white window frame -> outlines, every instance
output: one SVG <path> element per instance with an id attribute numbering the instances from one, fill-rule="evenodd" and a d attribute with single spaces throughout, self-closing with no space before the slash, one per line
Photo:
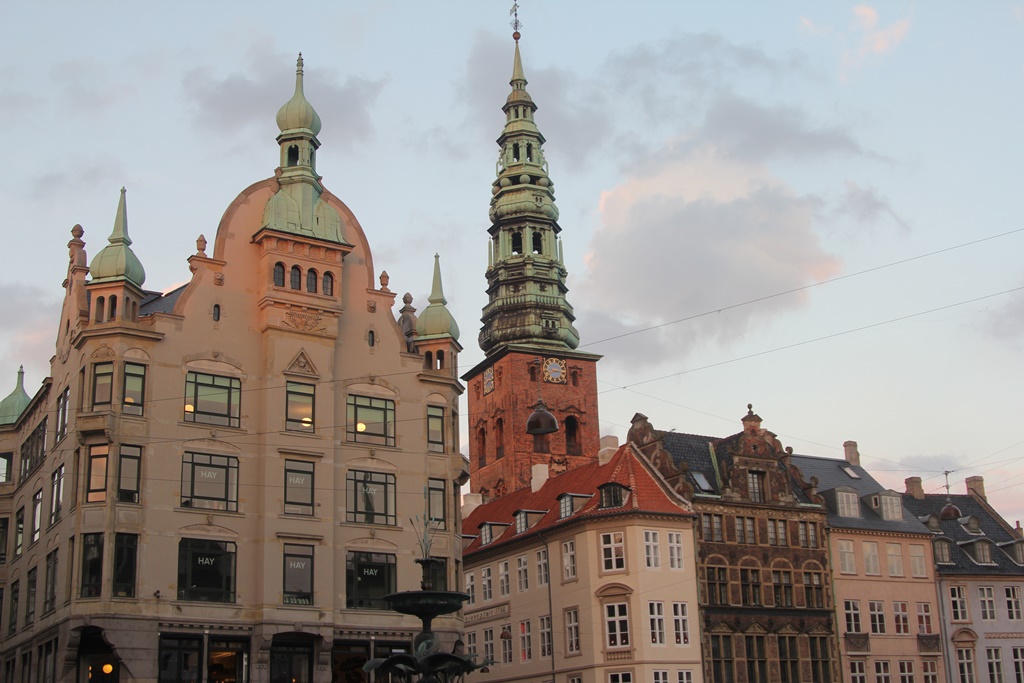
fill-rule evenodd
<path id="1" fill-rule="evenodd" d="M 660 551 L 660 535 L 658 531 L 654 530 L 643 530 L 644 542 L 645 566 L 648 568 L 660 568 L 661 564 Z"/>
<path id="2" fill-rule="evenodd" d="M 887 561 L 887 572 L 890 577 L 904 577 L 904 566 L 902 552 L 902 545 L 899 543 L 886 543 Z"/>
<path id="3" fill-rule="evenodd" d="M 856 493 L 840 491 L 836 495 L 838 516 L 850 518 L 856 518 L 860 517 L 859 502 L 859 498 Z"/>
<path id="4" fill-rule="evenodd" d="M 575 551 L 575 543 L 573 538 L 562 543 L 563 580 L 566 581 L 577 579 L 577 569 Z"/>
<path id="5" fill-rule="evenodd" d="M 673 602 L 673 627 L 676 645 L 688 645 L 690 641 L 689 637 L 688 616 L 688 606 L 686 602 Z"/>
<path id="6" fill-rule="evenodd" d="M 665 645 L 665 624 L 664 603 L 660 601 L 648 601 L 650 639 L 651 645 Z"/>
<path id="7" fill-rule="evenodd" d="M 1007 612 L 1009 620 L 1022 620 L 1021 595 L 1021 591 L 1019 586 L 1006 586 L 1004 590 L 1006 601 Z"/>
<path id="8" fill-rule="evenodd" d="M 626 648 L 631 646 L 629 628 L 628 603 L 624 602 L 604 603 L 605 638 L 606 648 L 613 649 Z"/>
<path id="9" fill-rule="evenodd" d="M 881 575 L 879 552 L 878 543 L 874 541 L 862 541 L 862 552 L 864 563 L 865 575 Z"/>
<path id="10" fill-rule="evenodd" d="M 499 596 L 504 597 L 510 595 L 510 586 L 509 565 L 509 561 L 501 561 L 498 565 Z"/>
<path id="11" fill-rule="evenodd" d="M 527 556 L 523 555 L 517 557 L 517 576 L 518 592 L 526 592 L 529 588 L 528 565 L 529 565 Z"/>
<path id="12" fill-rule="evenodd" d="M 543 548 L 536 551 L 536 557 L 537 579 L 538 586 L 544 586 L 548 584 L 550 579 L 549 574 L 550 574 L 547 548 Z"/>
<path id="13" fill-rule="evenodd" d="M 669 555 L 669 568 L 672 570 L 684 570 L 683 559 L 683 536 L 681 532 L 675 531 L 669 531 L 667 534 L 667 539 Z"/>
<path id="14" fill-rule="evenodd" d="M 854 549 L 854 542 L 851 540 L 838 540 L 838 548 L 840 569 L 840 573 L 845 574 L 856 574 L 856 557 Z"/>
<path id="15" fill-rule="evenodd" d="M 927 578 L 927 565 L 925 557 L 925 549 L 924 545 L 916 544 L 910 544 L 909 549 L 911 569 L 911 576 L 915 578 Z"/>
<path id="16" fill-rule="evenodd" d="M 994 621 L 996 618 L 996 606 L 994 586 L 978 586 L 978 596 L 980 608 L 980 617 L 982 621 Z"/>
<path id="17" fill-rule="evenodd" d="M 622 531 L 600 533 L 601 547 L 602 567 L 604 572 L 615 572 L 625 570 L 626 566 L 624 532 Z"/>

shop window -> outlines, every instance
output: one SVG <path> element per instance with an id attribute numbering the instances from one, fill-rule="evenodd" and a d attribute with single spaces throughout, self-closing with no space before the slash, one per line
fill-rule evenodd
<path id="1" fill-rule="evenodd" d="M 185 453 L 182 459 L 181 498 L 181 506 L 186 507 L 232 511 L 238 511 L 238 459 L 234 457 L 194 453 Z"/>
<path id="2" fill-rule="evenodd" d="M 315 467 L 314 463 L 304 461 L 286 460 L 284 473 L 285 481 L 285 513 L 290 514 L 312 515 L 314 511 L 314 482 Z"/>
<path id="3" fill-rule="evenodd" d="M 284 544 L 283 590 L 284 603 L 294 605 L 313 605 L 313 586 L 314 550 L 313 546 L 289 544 Z"/>
<path id="4" fill-rule="evenodd" d="M 354 470 L 347 473 L 347 521 L 370 524 L 395 525 L 397 522 L 395 492 L 395 476 L 391 474 Z"/>
<path id="5" fill-rule="evenodd" d="M 292 431 L 300 431 L 310 433 L 315 432 L 315 385 L 289 381 L 286 384 L 286 429 Z"/>
<path id="6" fill-rule="evenodd" d="M 396 559 L 394 555 L 381 553 L 351 552 L 347 552 L 346 570 L 346 606 L 351 609 L 371 609 L 386 610 L 390 608 L 382 597 L 396 591 Z"/>
<path id="7" fill-rule="evenodd" d="M 103 562 L 103 533 L 89 533 L 82 535 L 82 552 L 80 597 L 85 598 L 93 598 L 100 597 L 102 584 Z"/>
<path id="8" fill-rule="evenodd" d="M 138 546 L 138 535 L 126 533 L 115 533 L 113 580 L 113 597 L 136 598 L 137 554 Z"/>
<path id="9" fill-rule="evenodd" d="M 235 601 L 236 548 L 235 543 L 186 538 L 179 541 L 178 568 L 178 599 L 187 600 L 230 603 Z"/>
<path id="10" fill-rule="evenodd" d="M 352 395 L 348 395 L 347 404 L 347 429 L 349 441 L 388 446 L 395 446 L 395 405 L 393 400 Z"/>
<path id="11" fill-rule="evenodd" d="M 202 639 L 200 637 L 160 634 L 158 662 L 159 668 L 158 680 L 162 683 L 195 683 L 201 680 Z M 236 680 L 245 681 L 244 677 Z"/>
<path id="12" fill-rule="evenodd" d="M 195 372 L 189 372 L 186 377 L 184 421 L 230 427 L 240 427 L 240 402 L 241 386 L 240 379 Z"/>

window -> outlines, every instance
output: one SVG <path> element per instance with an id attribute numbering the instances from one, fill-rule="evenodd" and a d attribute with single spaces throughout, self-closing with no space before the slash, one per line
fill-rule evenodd
<path id="1" fill-rule="evenodd" d="M 315 464 L 311 462 L 286 459 L 284 473 L 285 482 L 284 491 L 284 512 L 288 514 L 314 515 L 314 496 Z"/>
<path id="2" fill-rule="evenodd" d="M 837 492 L 837 511 L 839 516 L 852 518 L 859 517 L 859 500 L 857 494 L 853 492 L 842 492 Z"/>
<path id="3" fill-rule="evenodd" d="M 536 550 L 537 582 L 539 586 L 546 586 L 549 582 L 549 570 L 548 553 L 547 548 Z"/>
<path id="4" fill-rule="evenodd" d="M 523 663 L 532 660 L 532 625 L 530 620 L 519 621 L 520 651 L 520 658 Z"/>
<path id="5" fill-rule="evenodd" d="M 760 569 L 754 568 L 740 568 L 741 595 L 742 604 L 746 606 L 756 606 L 762 604 L 761 597 L 761 584 Z"/>
<path id="6" fill-rule="evenodd" d="M 986 648 L 986 658 L 988 673 L 988 679 L 989 683 L 1003 683 L 1003 671 L 1001 655 L 1001 648 Z"/>
<path id="7" fill-rule="evenodd" d="M 313 595 L 314 547 L 307 545 L 284 544 L 283 561 L 283 604 L 298 605 L 313 605 Z"/>
<path id="8" fill-rule="evenodd" d="M 808 608 L 815 608 L 820 609 L 824 607 L 823 577 L 821 572 L 804 571 L 803 575 L 805 606 Z"/>
<path id="9" fill-rule="evenodd" d="M 864 541 L 862 545 L 864 560 L 865 574 L 870 575 L 880 575 L 880 564 L 878 544 L 877 542 Z"/>
<path id="10" fill-rule="evenodd" d="M 656 531 L 644 530 L 644 547 L 646 568 L 657 568 L 661 567 L 659 533 Z"/>
<path id="11" fill-rule="evenodd" d="M 428 519 L 434 529 L 446 529 L 446 482 L 442 479 L 428 479 L 428 496 L 427 500 L 428 510 Z"/>
<path id="12" fill-rule="evenodd" d="M 936 540 L 933 546 L 935 562 L 944 564 L 951 563 L 951 546 L 948 541 Z"/>
<path id="13" fill-rule="evenodd" d="M 765 502 L 765 473 L 750 471 L 748 474 L 748 496 L 751 502 Z"/>
<path id="14" fill-rule="evenodd" d="M 816 522 L 799 522 L 798 526 L 800 547 L 809 548 L 818 548 L 818 526 Z"/>
<path id="15" fill-rule="evenodd" d="M 781 679 L 781 683 L 800 683 L 799 672 L 799 656 L 797 646 L 797 640 L 796 636 L 787 636 L 779 635 L 777 638 L 778 642 Z"/>
<path id="16" fill-rule="evenodd" d="M 313 433 L 315 429 L 315 385 L 296 382 L 286 381 L 286 430 Z"/>
<path id="17" fill-rule="evenodd" d="M 711 643 L 711 659 L 712 683 L 734 683 L 734 671 L 732 637 L 728 635 L 713 635 L 710 637 Z"/>
<path id="18" fill-rule="evenodd" d="M 900 634 L 910 634 L 909 623 L 909 616 L 908 603 L 900 601 L 895 601 L 893 606 L 895 629 L 895 633 Z"/>
<path id="19" fill-rule="evenodd" d="M 613 672 L 609 674 L 609 683 L 633 683 L 632 676 L 632 672 Z"/>
<path id="20" fill-rule="evenodd" d="M 856 574 L 856 562 L 853 541 L 845 540 L 838 540 L 838 547 L 840 563 L 840 572 L 844 574 Z"/>
<path id="21" fill-rule="evenodd" d="M 668 672 L 667 670 L 654 670 L 653 673 L 653 683 L 669 683 Z"/>
<path id="22" fill-rule="evenodd" d="M 33 567 L 26 572 L 25 626 L 28 626 L 34 622 L 36 607 L 37 581 L 37 567 Z"/>
<path id="23" fill-rule="evenodd" d="M 974 656 L 974 651 L 970 648 L 957 648 L 956 652 L 958 676 L 959 683 L 975 683 Z"/>
<path id="24" fill-rule="evenodd" d="M 1022 613 L 1020 591 L 1020 586 L 1007 586 L 1005 589 L 1005 593 L 1007 612 L 1008 620 L 1022 620 Z M 1024 683 L 1024 681 L 1019 682 Z"/>
<path id="25" fill-rule="evenodd" d="M 89 533 L 82 535 L 82 552 L 80 597 L 85 598 L 100 597 L 102 580 L 103 546 L 103 533 Z"/>
<path id="26" fill-rule="evenodd" d="M 6 452 L 4 453 L 0 453 L 0 482 L 8 482 L 12 480 L 12 474 L 13 452 Z"/>
<path id="27" fill-rule="evenodd" d="M 723 516 L 719 514 L 702 513 L 702 538 L 706 541 L 723 542 Z"/>
<path id="28" fill-rule="evenodd" d="M 334 296 L 334 275 L 328 272 L 323 275 L 322 282 L 322 294 L 326 296 Z"/>
<path id="29" fill-rule="evenodd" d="M 890 667 L 889 661 L 875 661 L 875 683 L 890 683 L 891 680 Z"/>
<path id="30" fill-rule="evenodd" d="M 95 363 L 93 370 L 92 405 L 94 409 L 104 406 L 110 406 L 112 399 L 113 367 L 113 362 Z"/>
<path id="31" fill-rule="evenodd" d="M 275 264 L 273 272 L 273 280 L 274 286 L 280 287 L 284 287 L 285 283 L 285 267 L 283 263 L 279 262 Z"/>
<path id="32" fill-rule="evenodd" d="M 649 624 L 651 643 L 657 645 L 665 645 L 665 626 L 664 603 L 659 601 L 648 601 L 649 615 Z"/>
<path id="33" fill-rule="evenodd" d="M 559 509 L 560 519 L 566 518 L 572 515 L 574 511 L 573 500 L 572 495 L 563 494 L 559 499 Z"/>
<path id="34" fill-rule="evenodd" d="M 863 661 L 851 661 L 850 664 L 851 683 L 866 683 L 865 662 Z"/>
<path id="35" fill-rule="evenodd" d="M 60 464 L 51 476 L 51 505 L 49 519 L 51 525 L 60 519 L 63 501 L 64 481 L 64 465 Z M 6 545 L 6 527 L 3 540 Z M 2 521 L 6 524 L 6 520 Z"/>
<path id="36" fill-rule="evenodd" d="M 969 621 L 968 606 L 965 587 L 961 585 L 950 586 L 951 617 L 953 621 Z"/>
<path id="37" fill-rule="evenodd" d="M 122 414 L 140 416 L 144 414 L 144 401 L 146 366 L 134 363 L 125 363 L 124 368 L 122 405 Z"/>
<path id="38" fill-rule="evenodd" d="M 931 605 L 928 603 L 917 603 L 918 633 L 927 635 L 932 633 Z"/>
<path id="39" fill-rule="evenodd" d="M 623 570 L 625 566 L 624 543 L 624 532 L 601 533 L 601 547 L 603 567 L 604 571 L 612 571 Z"/>
<path id="40" fill-rule="evenodd" d="M 575 580 L 577 576 L 574 539 L 562 543 L 562 553 L 563 575 L 563 580 Z"/>
<path id="41" fill-rule="evenodd" d="M 902 546 L 898 543 L 886 543 L 887 557 L 887 567 L 888 575 L 894 577 L 900 577 L 904 576 L 903 560 L 902 553 Z"/>
<path id="42" fill-rule="evenodd" d="M 186 376 L 184 415 L 184 421 L 230 427 L 240 427 L 240 406 L 241 384 L 239 379 L 189 371 Z"/>
<path id="43" fill-rule="evenodd" d="M 318 274 L 314 269 L 309 269 L 306 274 L 306 291 L 309 293 L 316 293 L 318 288 L 319 279 Z"/>
<path id="44" fill-rule="evenodd" d="M 911 660 L 900 660 L 899 664 L 900 683 L 914 683 L 914 662 Z"/>
<path id="45" fill-rule="evenodd" d="M 521 534 L 528 530 L 529 527 L 528 522 L 528 515 L 526 511 L 517 511 L 514 516 L 515 525 L 517 534 Z"/>
<path id="46" fill-rule="evenodd" d="M 911 544 L 909 547 L 911 570 L 911 575 L 915 578 L 927 578 L 927 568 L 925 556 L 925 549 L 923 545 Z"/>
<path id="47" fill-rule="evenodd" d="M 787 524 L 785 520 L 778 520 L 768 519 L 768 541 L 769 545 L 778 546 L 788 546 L 786 528 Z"/>
<path id="48" fill-rule="evenodd" d="M 811 683 L 831 683 L 830 647 L 829 638 L 825 636 L 808 636 L 811 664 Z"/>
<path id="49" fill-rule="evenodd" d="M 350 470 L 347 475 L 347 521 L 370 524 L 393 525 L 397 523 L 396 509 L 395 478 L 393 474 L 364 471 Z"/>
<path id="50" fill-rule="evenodd" d="M 186 507 L 232 511 L 238 511 L 238 461 L 237 457 L 192 453 L 185 453 L 182 460 L 181 506 Z"/>
<path id="51" fill-rule="evenodd" d="M 604 611 L 605 615 L 606 634 L 607 638 L 606 642 L 608 647 L 626 647 L 630 645 L 629 635 L 628 614 L 628 608 L 627 603 L 611 603 L 605 605 Z"/>
<path id="52" fill-rule="evenodd" d="M 1015 683 L 1024 683 L 1024 647 L 1013 647 L 1012 652 L 1014 671 Z"/>
<path id="53" fill-rule="evenodd" d="M 885 634 L 886 632 L 884 613 L 884 603 L 881 601 L 869 601 L 869 612 L 871 628 L 871 633 L 876 634 Z"/>
<path id="54" fill-rule="evenodd" d="M 606 508 L 619 507 L 623 505 L 624 497 L 623 491 L 624 487 L 615 483 L 603 485 L 600 489 L 600 508 Z"/>
<path id="55" fill-rule="evenodd" d="M 56 404 L 57 425 L 56 430 L 56 441 L 62 440 L 67 434 L 68 429 L 69 411 L 70 387 L 65 387 L 63 391 L 58 396 Z"/>
<path id="56" fill-rule="evenodd" d="M 776 607 L 793 607 L 792 573 L 788 571 L 772 571 L 774 603 Z"/>
<path id="57" fill-rule="evenodd" d="M 736 542 L 743 544 L 756 544 L 755 525 L 755 520 L 751 517 L 739 517 L 735 517 Z"/>
<path id="58" fill-rule="evenodd" d="M 142 449 L 138 446 L 126 445 L 120 445 L 119 450 L 118 502 L 133 503 L 139 503 L 141 458 Z"/>
<path id="59" fill-rule="evenodd" d="M 980 541 L 973 544 L 975 552 L 975 558 L 978 563 L 985 564 L 992 563 L 991 554 L 991 547 L 988 542 Z"/>
<path id="60" fill-rule="evenodd" d="M 24 544 L 24 526 L 25 512 L 23 507 L 18 509 L 15 516 L 15 532 L 14 555 L 15 558 L 19 557 L 22 553 Z"/>
<path id="61" fill-rule="evenodd" d="M 484 601 L 488 601 L 492 599 L 492 571 L 490 567 L 485 567 L 481 569 L 481 580 L 482 598 Z"/>
<path id="62" fill-rule="evenodd" d="M 528 564 L 528 560 L 526 556 L 519 556 L 517 559 L 517 579 L 519 592 L 523 592 L 529 589 Z"/>
<path id="63" fill-rule="evenodd" d="M 395 410 L 394 401 L 386 399 L 349 395 L 347 405 L 347 421 L 348 439 L 355 442 L 388 446 L 395 446 Z"/>
<path id="64" fill-rule="evenodd" d="M 484 651 L 484 657 L 485 661 L 494 661 L 494 640 L 493 629 L 486 629 L 483 631 Z"/>
<path id="65" fill-rule="evenodd" d="M 860 607 L 859 600 L 844 600 L 844 606 L 846 629 L 846 633 L 862 633 Z"/>
<path id="66" fill-rule="evenodd" d="M 729 605 L 728 575 L 727 568 L 711 566 L 706 568 L 706 584 L 707 588 L 706 592 L 708 603 L 714 605 Z"/>
<path id="67" fill-rule="evenodd" d="M 178 566 L 178 600 L 187 600 L 230 603 L 235 601 L 236 548 L 235 543 L 185 538 L 179 541 Z"/>
<path id="68" fill-rule="evenodd" d="M 937 661 L 933 660 L 927 659 L 921 662 L 921 666 L 923 683 L 938 683 L 938 678 Z M 1024 683 L 1019 680 L 1018 683 Z"/>
<path id="69" fill-rule="evenodd" d="M 466 650 L 467 654 L 477 654 L 477 636 L 476 632 L 466 632 Z"/>
<path id="70" fill-rule="evenodd" d="M 692 672 L 691 670 L 678 670 L 677 673 L 677 683 L 693 683 Z"/>
<path id="71" fill-rule="evenodd" d="M 882 516 L 884 520 L 893 521 L 902 519 L 902 507 L 900 499 L 898 496 L 882 495 L 880 497 Z"/>
<path id="72" fill-rule="evenodd" d="M 54 548 L 46 557 L 44 583 L 44 593 L 42 614 L 47 614 L 55 610 L 56 604 L 56 586 L 58 562 L 58 550 Z"/>
<path id="73" fill-rule="evenodd" d="M 502 664 L 512 664 L 513 657 L 512 652 L 512 636 L 509 627 L 504 627 L 502 633 L 502 637 L 500 638 L 501 646 L 501 656 Z"/>
<path id="74" fill-rule="evenodd" d="M 290 278 L 289 285 L 292 290 L 301 290 L 301 270 L 299 266 L 295 265 L 290 268 Z"/>
<path id="75" fill-rule="evenodd" d="M 5 518 L 0 518 L 0 565 L 5 564 L 7 559 L 7 550 L 9 539 L 9 518 L 3 517 Z"/>
<path id="76" fill-rule="evenodd" d="M 8 616 L 8 633 L 13 635 L 17 631 L 19 603 L 20 581 L 14 581 L 10 587 L 10 604 Z"/>
<path id="77" fill-rule="evenodd" d="M 982 586 L 978 587 L 981 616 L 982 621 L 991 621 L 996 619 L 996 611 L 994 593 L 993 587 L 989 586 Z"/>
<path id="78" fill-rule="evenodd" d="M 540 632 L 540 657 L 551 657 L 553 649 L 552 634 L 552 624 L 550 615 L 539 616 Z"/>
<path id="79" fill-rule="evenodd" d="M 566 654 L 578 654 L 581 652 L 580 643 L 579 618 L 577 609 L 572 609 L 564 611 L 564 618 L 566 630 Z"/>
<path id="80" fill-rule="evenodd" d="M 501 561 L 498 565 L 498 576 L 499 596 L 503 597 L 510 595 L 509 563 L 508 561 Z"/>
<path id="81" fill-rule="evenodd" d="M 21 445 L 21 454 L 20 471 L 22 480 L 45 460 L 46 452 L 46 439 L 47 419 L 44 418 L 33 430 Z"/>
<path id="82" fill-rule="evenodd" d="M 688 613 L 688 607 L 686 602 L 673 602 L 673 626 L 674 630 L 675 644 L 680 645 L 684 645 L 689 644 Z"/>
<path id="83" fill-rule="evenodd" d="M 675 570 L 681 570 L 684 568 L 683 561 L 683 536 L 681 532 L 668 531 L 667 537 L 669 554 L 669 568 Z"/>
<path id="84" fill-rule="evenodd" d="M 465 591 L 469 597 L 467 604 L 471 605 L 475 604 L 476 598 L 475 574 L 471 572 L 465 575 Z"/>
<path id="85" fill-rule="evenodd" d="M 106 488 L 107 464 L 109 449 L 108 445 L 95 445 L 89 447 L 86 502 L 103 502 L 106 498 Z"/>
<path id="86" fill-rule="evenodd" d="M 35 491 L 32 498 L 31 527 L 30 543 L 34 543 L 38 541 L 41 533 L 42 513 L 42 498 L 43 494 L 42 489 Z"/>
<path id="87" fill-rule="evenodd" d="M 764 636 L 745 636 L 746 651 L 747 679 L 748 683 L 767 683 L 767 660 Z"/>
<path id="88" fill-rule="evenodd" d="M 124 533 L 116 533 L 114 550 L 113 587 L 113 597 L 134 598 L 136 593 L 136 584 L 138 536 L 134 534 Z"/>
<path id="89" fill-rule="evenodd" d="M 444 452 L 444 436 L 445 412 L 443 407 L 435 406 L 427 406 L 427 435 L 428 451 L 442 453 Z"/>

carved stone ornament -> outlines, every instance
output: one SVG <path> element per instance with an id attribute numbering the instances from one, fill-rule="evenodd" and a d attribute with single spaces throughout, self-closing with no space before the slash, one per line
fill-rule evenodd
<path id="1" fill-rule="evenodd" d="M 214 284 L 217 286 L 223 286 L 225 277 L 223 273 L 219 272 L 214 274 Z"/>
<path id="2" fill-rule="evenodd" d="M 208 243 L 204 235 L 200 234 L 196 241 L 197 255 L 206 257 L 205 251 Z"/>
<path id="3" fill-rule="evenodd" d="M 317 329 L 323 319 L 317 314 L 292 311 L 285 312 L 284 324 L 295 329 L 302 331 L 323 331 L 322 327 Z"/>
<path id="4" fill-rule="evenodd" d="M 102 359 L 111 358 L 116 355 L 114 351 L 108 346 L 104 345 L 96 349 L 91 356 L 94 359 Z"/>
<path id="5" fill-rule="evenodd" d="M 367 300 L 367 311 L 370 313 L 375 313 L 377 308 L 377 302 L 374 300 Z"/>
<path id="6" fill-rule="evenodd" d="M 287 367 L 285 371 L 287 373 L 299 374 L 311 376 L 318 376 L 318 371 L 308 356 L 304 351 L 300 351 L 297 355 Z"/>
<path id="7" fill-rule="evenodd" d="M 382 291 L 389 292 L 388 286 L 390 278 L 387 271 L 382 271 L 379 277 L 380 286 Z"/>

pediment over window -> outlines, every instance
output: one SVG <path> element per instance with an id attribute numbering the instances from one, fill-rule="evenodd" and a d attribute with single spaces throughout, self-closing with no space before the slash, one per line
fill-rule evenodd
<path id="1" fill-rule="evenodd" d="M 319 373 L 316 367 L 304 349 L 300 351 L 287 366 L 284 372 L 286 374 L 295 375 L 307 378 L 319 378 Z"/>
<path id="2" fill-rule="evenodd" d="M 616 582 L 604 585 L 595 592 L 595 596 L 599 598 L 630 596 L 634 590 L 630 587 L 624 584 Z"/>

